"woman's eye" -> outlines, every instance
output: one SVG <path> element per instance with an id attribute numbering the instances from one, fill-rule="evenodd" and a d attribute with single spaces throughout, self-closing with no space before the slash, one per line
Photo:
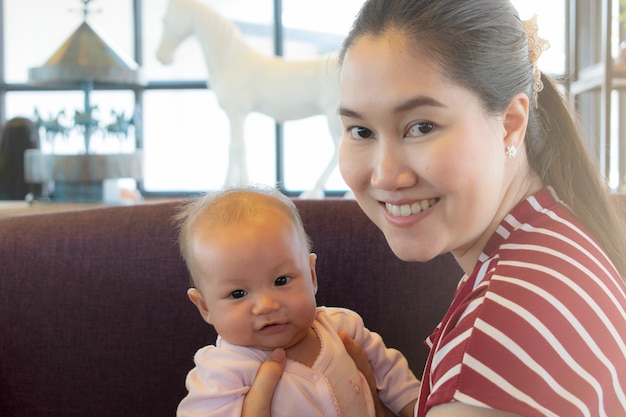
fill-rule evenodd
<path id="1" fill-rule="evenodd" d="M 236 291 L 232 291 L 230 295 L 232 298 L 237 299 L 244 297 L 246 295 L 246 291 L 244 290 L 234 290 Z"/>
<path id="2" fill-rule="evenodd" d="M 283 286 L 287 284 L 290 280 L 292 278 L 285 276 L 280 276 L 282 277 L 278 277 L 275 281 L 275 285 L 278 286 Z"/>
<path id="3" fill-rule="evenodd" d="M 351 127 L 350 132 L 351 136 L 356 139 L 369 139 L 373 136 L 373 132 L 370 130 L 366 128 L 362 127 Z"/>
<path id="4" fill-rule="evenodd" d="M 414 124 L 410 126 L 407 136 L 415 137 L 424 135 L 429 133 L 433 131 L 435 128 L 434 124 L 433 124 L 429 122 L 420 122 Z"/>

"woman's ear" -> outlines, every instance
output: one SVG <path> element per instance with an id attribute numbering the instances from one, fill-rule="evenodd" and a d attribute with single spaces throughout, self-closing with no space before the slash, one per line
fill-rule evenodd
<path id="1" fill-rule="evenodd" d="M 210 312 L 206 303 L 200 291 L 195 288 L 190 288 L 187 292 L 188 297 L 192 303 L 196 306 L 204 320 L 209 324 L 213 324 L 212 321 Z"/>
<path id="2" fill-rule="evenodd" d="M 317 255 L 314 253 L 309 253 L 310 271 L 315 295 L 316 294 L 318 288 L 316 272 L 316 261 Z"/>
<path id="3" fill-rule="evenodd" d="M 503 146 L 505 148 L 512 146 L 518 149 L 522 148 L 528 122 L 530 101 L 528 96 L 524 93 L 519 93 L 514 96 L 504 114 L 503 125 L 505 133 Z"/>

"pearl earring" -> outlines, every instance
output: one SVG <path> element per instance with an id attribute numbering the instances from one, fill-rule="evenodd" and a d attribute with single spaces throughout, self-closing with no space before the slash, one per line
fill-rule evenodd
<path id="1" fill-rule="evenodd" d="M 511 145 L 510 145 L 506 147 L 506 155 L 508 159 L 510 159 L 515 158 L 516 154 L 517 151 L 515 147 Z"/>

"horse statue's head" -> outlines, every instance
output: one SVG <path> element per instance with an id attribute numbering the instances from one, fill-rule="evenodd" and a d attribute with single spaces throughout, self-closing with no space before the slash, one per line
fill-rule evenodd
<path id="1" fill-rule="evenodd" d="M 158 60 L 164 64 L 172 64 L 174 53 L 177 47 L 188 37 L 192 34 L 192 19 L 193 13 L 189 13 L 189 9 L 192 5 L 190 0 L 169 0 L 165 14 L 162 20 L 162 34 L 156 54 Z"/>

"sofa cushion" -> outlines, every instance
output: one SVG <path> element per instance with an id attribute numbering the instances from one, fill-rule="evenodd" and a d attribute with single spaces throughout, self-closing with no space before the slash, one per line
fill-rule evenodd
<path id="1" fill-rule="evenodd" d="M 216 340 L 214 330 L 202 320 L 196 309 L 187 299 L 188 274 L 178 252 L 175 227 L 170 219 L 180 203 L 170 202 L 123 207 L 110 207 L 70 212 L 0 218 L 0 416 L 172 416 L 185 393 L 184 379 L 197 349 Z M 445 311 L 461 273 L 453 259 L 447 255 L 423 264 L 402 263 L 392 254 L 379 230 L 365 217 L 354 201 L 339 199 L 296 200 L 318 256 L 319 305 L 351 307 L 362 315 L 367 326 L 381 334 L 389 345 L 400 349 L 407 357 L 415 372 L 420 375 L 427 353 L 423 342 Z"/>

